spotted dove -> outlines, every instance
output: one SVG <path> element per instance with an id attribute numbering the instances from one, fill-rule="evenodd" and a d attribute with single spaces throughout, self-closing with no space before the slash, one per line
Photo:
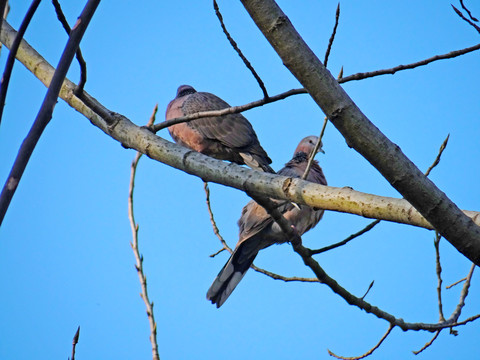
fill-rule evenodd
<path id="1" fill-rule="evenodd" d="M 207 299 L 219 307 L 225 302 L 252 264 L 259 251 L 273 244 L 286 242 L 288 239 L 277 223 L 269 216 L 265 209 L 252 200 L 243 208 L 241 216 L 238 222 L 239 228 L 239 240 L 230 258 L 219 273 L 207 293 Z M 278 209 L 289 222 L 296 228 L 297 232 L 301 235 L 315 226 L 323 216 L 323 210 L 317 210 L 305 205 L 298 205 L 283 201 L 272 200 L 278 204 Z M 297 178 L 302 177 L 307 165 L 309 155 L 313 150 L 319 137 L 313 136 L 308 136 L 301 141 L 295 151 L 292 159 L 277 174 Z M 317 161 L 314 161 L 306 180 L 327 186 L 326 179 Z"/>
<path id="2" fill-rule="evenodd" d="M 273 169 L 268 165 L 272 162 L 260 144 L 256 134 L 250 122 L 239 113 L 220 116 L 202 118 L 170 126 L 169 131 L 174 141 L 191 149 L 221 160 L 226 160 L 240 164 L 245 164 L 254 169 L 274 173 Z M 230 105 L 215 95 L 207 92 L 197 92 L 192 86 L 183 85 L 178 88 L 176 97 L 169 103 L 166 112 L 166 120 L 172 119 L 204 111 L 219 110 L 230 107 Z"/>

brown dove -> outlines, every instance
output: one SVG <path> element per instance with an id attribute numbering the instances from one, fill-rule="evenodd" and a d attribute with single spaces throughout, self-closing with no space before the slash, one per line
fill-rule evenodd
<path id="1" fill-rule="evenodd" d="M 191 121 L 170 126 L 169 131 L 174 141 L 191 149 L 221 160 L 226 160 L 240 164 L 245 164 L 254 169 L 274 173 L 274 170 L 268 165 L 272 162 L 260 144 L 256 134 L 250 122 L 239 113 L 215 117 L 202 118 Z M 197 92 L 192 86 L 183 85 L 178 88 L 176 97 L 168 104 L 166 112 L 166 120 L 172 119 L 204 111 L 219 110 L 230 107 L 230 105 L 215 95 L 207 92 Z"/>
<path id="2" fill-rule="evenodd" d="M 253 262 L 259 251 L 273 244 L 286 242 L 288 239 L 277 223 L 269 216 L 265 209 L 252 200 L 243 208 L 241 216 L 238 222 L 239 228 L 239 240 L 230 258 L 219 273 L 207 293 L 207 299 L 218 307 L 223 304 L 241 280 Z M 289 222 L 296 228 L 297 232 L 301 235 L 315 226 L 323 216 L 324 210 L 317 210 L 305 205 L 295 205 L 287 201 L 274 200 L 278 205 L 278 209 Z M 277 174 L 297 178 L 302 177 L 307 165 L 309 155 L 313 150 L 319 137 L 309 136 L 301 140 L 295 151 L 292 159 Z M 317 161 L 314 161 L 306 180 L 327 186 L 327 181 Z"/>

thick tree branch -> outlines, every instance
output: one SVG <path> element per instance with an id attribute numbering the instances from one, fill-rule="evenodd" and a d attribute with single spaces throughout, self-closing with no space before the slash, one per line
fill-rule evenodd
<path id="1" fill-rule="evenodd" d="M 361 111 L 327 70 L 297 32 L 287 17 L 273 0 L 242 0 L 243 4 L 256 24 L 281 58 L 285 65 L 302 84 L 333 124 L 345 138 L 348 145 L 356 150 L 370 162 L 390 183 L 399 192 L 434 226 L 436 230 L 460 252 L 476 264 L 480 266 L 480 228 L 467 216 L 441 191 L 404 155 L 399 147 L 388 139 Z"/>
<path id="2" fill-rule="evenodd" d="M 32 153 L 41 135 L 51 119 L 62 85 L 79 44 L 98 5 L 101 0 L 89 0 L 78 19 L 71 33 L 61 57 L 57 68 L 52 76 L 52 80 L 48 88 L 47 93 L 37 116 L 27 136 L 24 140 L 21 146 L 18 154 L 0 195 L 0 226 L 15 192 Z"/>
<path id="3" fill-rule="evenodd" d="M 330 210 L 350 213 L 366 217 L 392 221 L 432 229 L 432 227 L 406 200 L 379 196 L 358 192 L 348 188 L 338 188 L 318 185 L 297 179 L 257 172 L 234 164 L 230 164 L 208 157 L 162 139 L 145 128 L 139 127 L 123 116 L 111 112 L 84 91 L 84 96 L 108 118 L 108 122 L 100 117 L 73 94 L 75 84 L 66 79 L 59 96 L 85 116 L 96 126 L 126 147 L 135 149 L 156 160 L 201 178 L 205 181 L 214 182 L 242 190 L 249 188 L 253 192 L 274 198 L 288 200 L 297 203 Z M 18 53 L 18 59 L 48 87 L 55 69 L 23 40 Z M 0 40 L 9 48 L 16 33 L 5 20 Z M 464 212 L 480 225 L 480 213 L 471 211 Z"/>

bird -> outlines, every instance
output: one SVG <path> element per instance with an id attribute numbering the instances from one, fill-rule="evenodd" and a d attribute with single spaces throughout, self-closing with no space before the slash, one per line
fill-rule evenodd
<path id="1" fill-rule="evenodd" d="M 262 147 L 250 122 L 242 114 L 238 113 L 220 116 L 208 117 L 177 124 L 168 127 L 169 132 L 175 142 L 196 151 L 220 160 L 227 160 L 241 165 L 245 164 L 253 169 L 271 173 L 276 173 L 270 166 L 272 161 Z M 217 96 L 207 92 L 197 92 L 191 85 L 181 85 L 177 90 L 176 96 L 167 106 L 165 118 L 169 120 L 203 111 L 219 110 L 231 107 L 228 103 Z"/>
<path id="2" fill-rule="evenodd" d="M 259 251 L 276 243 L 283 243 L 289 240 L 276 222 L 270 216 L 263 207 L 252 199 L 243 209 L 238 223 L 239 229 L 239 240 L 232 254 L 215 279 L 207 292 L 207 297 L 218 309 L 225 302 L 252 264 Z M 315 209 L 305 205 L 298 205 L 287 201 L 273 200 L 277 205 L 279 210 L 283 215 L 296 229 L 300 236 L 317 225 L 324 213 L 324 209 Z M 293 157 L 277 174 L 295 178 L 301 178 L 307 166 L 309 157 L 319 139 L 315 136 L 308 136 L 301 140 L 294 153 Z M 323 185 L 328 185 L 323 171 L 315 159 L 306 180 Z M 320 145 L 319 151 L 323 152 Z"/>

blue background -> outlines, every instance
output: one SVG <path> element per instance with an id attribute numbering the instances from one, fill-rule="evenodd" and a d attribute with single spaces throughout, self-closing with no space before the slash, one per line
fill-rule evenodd
<path id="1" fill-rule="evenodd" d="M 128 183 L 134 151 L 124 149 L 60 99 L 53 116 L 30 161 L 0 231 L 0 359 L 67 358 L 77 326 L 81 325 L 77 359 L 125 359 L 150 357 L 149 328 L 130 246 L 131 234 L 127 216 Z M 327 348 L 343 356 L 361 355 L 375 344 L 387 329 L 388 323 L 347 304 L 324 285 L 279 282 L 251 270 L 220 311 L 205 300 L 206 291 L 228 257 L 225 252 L 212 259 L 208 256 L 221 247 L 211 229 L 201 180 L 144 157 L 139 164 L 135 193 L 135 214 L 140 227 L 140 245 L 157 322 L 159 350 L 161 359 L 329 358 Z M 234 106 L 262 98 L 258 85 L 223 35 L 210 1 L 102 1 L 81 44 L 88 69 L 87 91 L 105 105 L 141 126 L 146 123 L 156 102 L 160 105 L 157 121 L 163 120 L 165 108 L 180 84 L 192 84 L 197 90 L 215 93 Z M 416 69 L 342 85 L 366 115 L 423 171 L 432 163 L 444 138 L 450 133 L 450 142 L 431 178 L 462 209 L 479 210 L 480 106 L 478 87 L 480 53 L 476 52 Z M 479 43 L 480 35 L 454 13 L 448 0 L 395 2 L 342 0 L 340 23 L 328 66 L 335 77 L 343 65 L 344 75 L 394 67 Z M 365 300 L 409 322 L 436 322 L 438 318 L 433 232 L 408 226 L 383 222 L 370 232 L 342 248 L 316 257 L 325 270 L 351 292 L 361 297 L 372 280 L 376 283 Z M 324 115 L 306 94 L 245 112 L 277 169 L 290 159 L 297 142 L 306 135 L 319 134 Z M 5 179 L 45 95 L 46 88 L 19 63 L 15 64 L 0 130 L 0 179 Z M 301 86 L 279 59 L 238 1 L 219 1 L 227 28 L 266 84 L 271 95 Z M 401 197 L 364 158 L 348 147 L 340 134 L 329 124 L 323 141 L 326 154 L 317 156 L 330 184 L 384 196 Z M 279 5 L 322 61 L 333 26 L 337 1 L 280 1 Z M 49 1 L 42 2 L 24 38 L 52 64 L 56 65 L 67 39 Z M 434 344 L 420 356 L 424 359 L 478 358 L 479 322 L 460 327 L 456 338 L 444 330 Z M 211 201 L 220 231 L 232 247 L 237 242 L 237 219 L 248 198 L 242 192 L 211 183 Z M 327 212 L 319 225 L 303 237 L 306 245 L 315 249 L 343 239 L 372 221 L 358 216 Z M 433 335 L 425 332 L 403 332 L 397 327 L 371 359 L 413 359 L 411 351 L 420 349 Z M 288 245 L 270 247 L 259 255 L 255 264 L 283 275 L 313 276 Z M 440 245 L 445 286 L 466 276 L 471 264 L 444 240 Z M 478 277 L 475 273 L 461 320 L 480 312 Z M 26 1 L 15 1 L 7 20 L 17 29 L 30 3 Z M 457 305 L 461 286 L 444 291 L 443 305 L 447 318 Z M 62 4 L 68 20 L 73 24 L 85 2 L 72 1 Z M 67 77 L 78 82 L 78 65 L 74 62 Z M 475 1 L 467 1 L 474 15 L 480 18 L 480 8 Z M 3 47 L 0 59 L 3 68 L 8 51 Z M 157 134 L 170 140 L 167 130 Z"/>

